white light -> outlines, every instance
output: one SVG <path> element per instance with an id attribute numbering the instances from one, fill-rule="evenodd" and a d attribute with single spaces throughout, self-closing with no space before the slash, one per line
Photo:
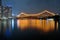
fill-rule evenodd
<path id="1" fill-rule="evenodd" d="M 54 20 L 52 19 L 46 19 L 49 20 Z"/>

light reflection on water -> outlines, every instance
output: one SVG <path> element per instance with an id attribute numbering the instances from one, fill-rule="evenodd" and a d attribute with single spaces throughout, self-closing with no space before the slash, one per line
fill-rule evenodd
<path id="1" fill-rule="evenodd" d="M 14 19 L 12 19 L 12 28 L 11 26 L 12 29 L 11 30 L 8 28 L 5 29 L 4 34 L 6 37 L 10 37 L 12 34 L 13 29 L 14 31 Z M 4 30 L 4 29 L 3 28 L 3 30 Z"/>
<path id="2" fill-rule="evenodd" d="M 15 19 L 12 19 L 12 30 L 10 31 L 8 28 L 6 30 L 4 34 L 6 37 L 9 37 L 13 34 L 12 33 L 11 31 L 16 30 L 18 29 L 16 28 L 15 30 L 14 27 L 17 27 L 19 26 L 16 26 L 17 24 L 14 25 L 15 22 L 18 22 L 13 20 Z"/>
<path id="3" fill-rule="evenodd" d="M 12 20 L 12 26 L 11 31 L 8 27 L 6 30 L 4 33 L 4 34 L 6 37 L 10 37 L 13 33 L 14 31 L 17 32 L 14 30 L 17 30 L 17 24 L 16 23 L 18 22 L 13 19 Z"/>
<path id="4" fill-rule="evenodd" d="M 6 37 L 10 37 L 11 35 L 11 33 L 8 28 L 7 28 L 4 34 Z"/>
<path id="5" fill-rule="evenodd" d="M 5 32 L 5 36 L 9 37 L 10 35 L 11 37 L 11 32 L 13 31 L 11 31 L 7 28 Z M 14 30 L 14 19 L 12 19 L 12 30 Z"/>
<path id="6" fill-rule="evenodd" d="M 14 19 L 12 19 L 12 31 L 14 28 Z"/>

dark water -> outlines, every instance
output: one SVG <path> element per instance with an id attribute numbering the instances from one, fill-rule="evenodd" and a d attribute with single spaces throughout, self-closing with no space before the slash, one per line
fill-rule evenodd
<path id="1" fill-rule="evenodd" d="M 29 39 L 33 40 L 31 39 L 35 40 L 36 39 L 45 39 L 46 40 L 46 39 L 50 40 L 55 39 L 59 39 L 60 35 L 60 33 L 58 32 L 52 32 L 44 34 L 37 30 L 30 29 L 24 30 L 26 31 L 22 31 L 19 29 L 15 29 L 10 32 L 9 32 L 8 28 L 4 34 L 3 38 L 2 39 L 6 40 L 4 39 L 11 40 L 19 40 L 20 39 L 21 40 L 26 39 L 30 40 Z M 59 37 L 58 38 L 58 36 L 59 36 Z"/>
<path id="2" fill-rule="evenodd" d="M 27 39 L 27 40 L 36 40 L 37 39 L 37 40 L 40 39 L 41 40 L 42 39 L 43 40 L 44 39 L 44 40 L 52 40 L 53 39 L 54 40 L 54 39 L 60 39 L 60 32 L 55 32 L 54 30 L 53 32 L 49 32 L 49 33 L 43 33 L 40 30 L 29 29 L 22 31 L 20 29 L 17 28 L 17 23 L 15 22 L 14 27 L 12 27 L 12 30 L 10 32 L 9 29 L 6 29 L 5 33 L 3 35 L 1 39 L 4 40 L 6 39 L 6 40 L 24 40 Z M 1 35 L 1 34 L 0 34 Z M 1 36 L 0 37 L 1 37 Z"/>

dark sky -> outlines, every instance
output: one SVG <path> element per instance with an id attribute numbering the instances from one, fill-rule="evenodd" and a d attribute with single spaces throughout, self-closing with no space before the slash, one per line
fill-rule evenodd
<path id="1" fill-rule="evenodd" d="M 21 12 L 34 13 L 40 12 L 44 10 L 48 10 L 53 12 L 56 13 L 60 13 L 60 0 L 3 0 L 3 5 L 13 6 L 12 7 L 12 13 L 16 15 L 20 13 Z"/>

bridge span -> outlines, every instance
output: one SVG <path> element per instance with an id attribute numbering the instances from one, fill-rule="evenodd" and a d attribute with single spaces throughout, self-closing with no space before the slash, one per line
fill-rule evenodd
<path id="1" fill-rule="evenodd" d="M 7 19 L 21 19 L 25 18 L 32 19 L 50 19 L 52 18 L 55 19 L 53 18 L 57 19 L 58 18 L 59 20 L 60 16 L 58 15 L 54 15 L 56 16 L 52 16 L 40 17 L 36 17 L 34 16 L 35 17 L 31 16 L 26 17 L 28 16 L 24 17 L 19 17 L 15 16 L 9 17 L 1 17 L 0 20 Z"/>

